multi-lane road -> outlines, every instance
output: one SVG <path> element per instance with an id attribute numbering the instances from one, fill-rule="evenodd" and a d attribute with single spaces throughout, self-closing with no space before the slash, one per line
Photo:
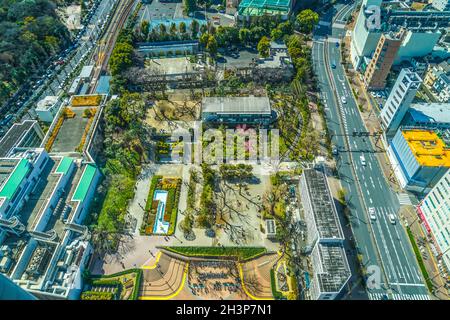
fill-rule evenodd
<path id="1" fill-rule="evenodd" d="M 347 200 L 351 213 L 351 226 L 359 252 L 363 257 L 363 263 L 367 270 L 376 272 L 370 280 L 376 280 L 377 269 L 382 283 L 370 282 L 368 290 L 369 299 L 419 300 L 430 299 L 406 233 L 397 214 L 400 206 L 397 195 L 393 192 L 388 184 L 375 154 L 376 150 L 367 137 L 353 136 L 353 132 L 367 132 L 341 63 L 340 48 L 341 39 L 345 36 L 345 19 L 355 9 L 353 4 L 338 4 L 321 15 L 321 20 L 314 34 L 313 51 L 313 62 L 321 90 L 321 97 L 325 107 L 327 123 L 332 140 L 339 150 L 337 157 L 337 168 L 343 187 L 348 191 Z M 369 217 L 368 210 L 375 210 L 376 220 Z M 395 217 L 395 224 L 389 218 L 390 214 Z"/>

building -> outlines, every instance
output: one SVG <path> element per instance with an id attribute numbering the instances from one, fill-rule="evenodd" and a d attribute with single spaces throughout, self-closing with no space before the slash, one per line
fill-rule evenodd
<path id="1" fill-rule="evenodd" d="M 422 221 L 422 223 L 433 242 L 432 251 L 442 261 L 446 267 L 447 271 L 450 270 L 450 171 L 448 171 L 432 189 L 420 203 L 417 209 L 418 214 Z"/>
<path id="2" fill-rule="evenodd" d="M 331 195 L 325 174 L 315 169 L 305 169 L 300 178 L 300 191 L 301 199 L 307 230 L 306 244 L 312 248 L 311 254 L 312 270 L 312 277 L 309 292 L 309 296 L 314 300 L 329 300 L 337 298 L 350 278 L 351 274 L 343 245 L 344 237 L 332 195 Z"/>
<path id="3" fill-rule="evenodd" d="M 265 220 L 266 224 L 266 229 L 265 231 L 267 239 L 272 240 L 276 240 L 276 224 L 274 219 L 267 219 Z"/>
<path id="4" fill-rule="evenodd" d="M 417 127 L 431 129 L 450 129 L 450 103 L 412 103 L 408 111 L 402 121 L 401 126 L 408 127 Z"/>
<path id="5" fill-rule="evenodd" d="M 44 122 L 52 122 L 54 118 L 62 104 L 62 100 L 58 98 L 60 97 L 54 96 L 48 96 L 43 99 L 37 103 L 37 108 L 36 106 L 35 111 L 39 119 Z"/>
<path id="6" fill-rule="evenodd" d="M 196 54 L 199 52 L 199 45 L 198 41 L 168 41 L 164 42 L 154 42 L 138 43 L 138 52 L 142 53 L 144 56 L 152 58 L 162 58 L 167 57 L 186 56 Z"/>
<path id="7" fill-rule="evenodd" d="M 381 35 L 379 42 L 372 58 L 364 74 L 364 81 L 367 88 L 371 90 L 381 90 L 385 88 L 386 81 L 400 46 L 403 38 L 404 30 L 403 30 L 398 34 L 390 33 Z"/>
<path id="8" fill-rule="evenodd" d="M 436 93 L 436 95 L 439 101 L 444 102 L 449 102 L 450 100 L 450 73 L 448 74 L 443 74 L 439 75 L 439 76 L 433 85 L 433 89 Z"/>
<path id="9" fill-rule="evenodd" d="M 266 126 L 270 125 L 276 118 L 276 114 L 272 109 L 268 97 L 258 97 L 251 96 L 247 97 L 204 97 L 202 101 L 202 106 L 201 117 L 203 121 L 215 124 L 227 124 L 231 125 L 238 124 L 261 125 Z"/>
<path id="10" fill-rule="evenodd" d="M 431 1 L 433 8 L 434 8 L 440 11 L 450 11 L 450 0 L 432 0 L 432 3 Z"/>
<path id="11" fill-rule="evenodd" d="M 430 65 L 424 78 L 424 83 L 428 88 L 432 88 L 434 84 L 440 75 L 445 74 L 450 74 L 450 64 L 446 61 L 442 61 L 441 63 L 433 65 Z"/>
<path id="12" fill-rule="evenodd" d="M 5 134 L 0 141 L 0 158 L 7 157 L 15 148 L 34 147 L 39 147 L 44 137 L 44 134 L 37 121 L 31 120 L 26 120 L 21 123 L 15 123 Z"/>
<path id="13" fill-rule="evenodd" d="M 355 69 L 359 69 L 365 57 L 371 57 L 375 51 L 381 35 L 385 33 L 396 32 L 403 28 L 407 31 L 404 37 L 393 65 L 397 65 L 404 61 L 408 61 L 413 58 L 422 57 L 431 53 L 441 37 L 441 29 L 449 28 L 450 22 L 450 11 L 414 11 L 404 7 L 394 2 L 384 2 L 381 0 L 363 0 L 361 8 L 353 31 L 351 35 L 351 61 Z"/>
<path id="14" fill-rule="evenodd" d="M 83 67 L 79 75 L 79 77 L 83 82 L 89 81 L 93 73 L 94 67 L 94 65 L 90 65 L 86 66 L 83 66 Z"/>
<path id="15" fill-rule="evenodd" d="M 283 20 L 287 20 L 288 17 L 292 9 L 294 1 L 288 0 L 241 0 L 238 6 L 238 9 L 235 15 L 238 23 L 247 23 L 251 22 L 252 18 L 256 17 L 269 15 L 272 16 L 279 16 Z"/>
<path id="16" fill-rule="evenodd" d="M 43 148 L 17 148 L 6 157 L 0 159 L 0 272 L 6 275 L 15 283 L 39 298 L 52 299 L 78 299 L 83 287 L 82 274 L 92 255 L 92 247 L 87 240 L 88 230 L 82 224 L 87 214 L 100 174 L 95 165 L 64 156 L 50 156 Z"/>
<path id="17" fill-rule="evenodd" d="M 36 297 L 35 297 L 31 294 L 0 273 L 0 300 L 36 300 Z"/>
<path id="18" fill-rule="evenodd" d="M 81 78 L 80 77 L 76 77 L 78 78 L 75 78 L 70 87 L 68 91 L 69 96 L 70 95 L 74 95 L 78 94 L 78 92 L 82 84 Z"/>
<path id="19" fill-rule="evenodd" d="M 409 69 L 402 69 L 380 114 L 382 127 L 385 132 L 385 136 L 389 139 L 396 133 L 399 126 L 410 106 L 422 82 L 422 80 L 418 74 Z"/>
<path id="20" fill-rule="evenodd" d="M 450 151 L 449 147 L 450 135 L 450 131 L 446 130 L 442 131 L 435 130 L 413 129 L 400 129 L 394 137 L 388 148 L 388 155 L 394 168 L 394 172 L 396 175 L 401 187 L 413 192 L 420 194 L 426 194 L 430 189 L 434 187 L 441 177 L 447 172 L 450 167 Z"/>

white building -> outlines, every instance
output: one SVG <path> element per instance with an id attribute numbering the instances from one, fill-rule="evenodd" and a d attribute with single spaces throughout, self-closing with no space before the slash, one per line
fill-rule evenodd
<path id="1" fill-rule="evenodd" d="M 38 102 L 35 111 L 40 120 L 44 122 L 52 122 L 59 109 L 61 105 L 61 103 L 60 99 L 56 96 L 48 96 Z"/>
<path id="2" fill-rule="evenodd" d="M 89 65 L 87 66 L 83 66 L 83 67 L 80 73 L 79 78 L 80 78 L 84 81 L 89 81 L 92 75 L 94 69 L 94 65 Z"/>
<path id="3" fill-rule="evenodd" d="M 382 128 L 384 129 L 386 137 L 390 138 L 396 133 L 416 94 L 422 82 L 422 80 L 418 74 L 409 69 L 402 69 L 380 114 Z"/>
<path id="4" fill-rule="evenodd" d="M 440 11 L 450 11 L 450 0 L 432 0 L 432 6 L 436 9 Z"/>
<path id="5" fill-rule="evenodd" d="M 312 247 L 311 257 L 312 267 L 312 274 L 311 285 L 309 291 L 309 296 L 314 300 L 329 300 L 336 299 L 343 289 L 345 285 L 351 277 L 351 273 L 343 245 L 344 235 L 339 220 L 333 198 L 330 192 L 326 176 L 321 172 L 314 169 L 305 169 L 300 178 L 300 191 L 303 210 L 307 228 L 307 244 Z"/>
<path id="6" fill-rule="evenodd" d="M 450 171 L 445 174 L 431 191 L 427 195 L 420 204 L 417 209 L 427 231 L 433 239 L 434 245 L 437 250 L 436 254 L 441 257 L 447 269 L 450 270 Z"/>

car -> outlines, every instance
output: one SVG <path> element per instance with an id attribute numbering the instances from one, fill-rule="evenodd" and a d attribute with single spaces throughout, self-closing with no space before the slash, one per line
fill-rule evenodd
<path id="1" fill-rule="evenodd" d="M 376 97 L 376 93 L 372 91 L 370 92 L 372 96 L 373 97 L 375 98 Z"/>
<path id="2" fill-rule="evenodd" d="M 339 47 L 339 42 L 336 42 L 336 47 Z"/>
<path id="3" fill-rule="evenodd" d="M 392 214 L 392 213 L 388 215 L 389 220 L 391 223 L 392 224 L 396 224 L 396 220 L 394 214 Z"/>
<path id="4" fill-rule="evenodd" d="M 331 65 L 331 66 L 334 70 L 336 68 L 336 64 L 334 61 Z"/>
<path id="5" fill-rule="evenodd" d="M 372 221 L 375 221 L 376 220 L 376 216 L 375 209 L 374 207 L 369 207 L 368 210 L 369 216 Z"/>
<path id="6" fill-rule="evenodd" d="M 360 161 L 362 165 L 362 166 L 366 166 L 366 161 L 364 155 L 361 155 L 360 157 Z"/>
<path id="7" fill-rule="evenodd" d="M 343 104 L 346 104 L 347 100 L 346 100 L 345 96 L 341 96 L 341 100 Z"/>
<path id="8" fill-rule="evenodd" d="M 338 149 L 336 145 L 332 145 L 332 153 L 333 155 L 337 155 L 338 153 Z"/>
<path id="9" fill-rule="evenodd" d="M 382 96 L 380 92 L 377 92 L 376 95 L 376 97 L 381 98 Z"/>

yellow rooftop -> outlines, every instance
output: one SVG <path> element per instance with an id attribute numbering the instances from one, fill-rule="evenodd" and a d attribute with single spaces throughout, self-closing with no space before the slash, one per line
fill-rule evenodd
<path id="1" fill-rule="evenodd" d="M 421 166 L 436 167 L 441 166 L 446 167 L 450 167 L 450 150 L 445 143 L 434 131 L 422 130 L 404 130 L 402 133 L 417 161 Z"/>

